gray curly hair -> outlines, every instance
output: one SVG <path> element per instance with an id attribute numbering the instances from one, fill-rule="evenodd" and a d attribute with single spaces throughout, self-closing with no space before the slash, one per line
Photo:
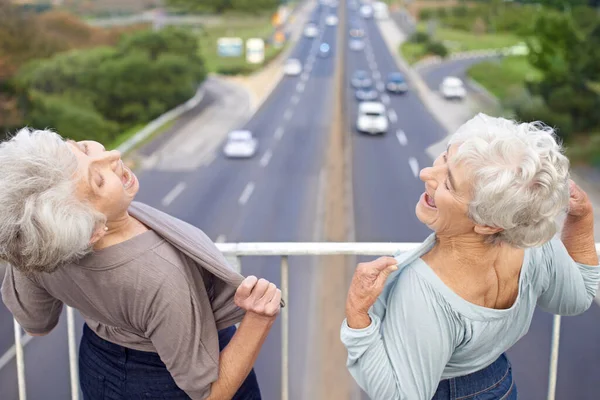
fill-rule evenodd
<path id="1" fill-rule="evenodd" d="M 91 250 L 89 242 L 95 227 L 106 218 L 86 202 L 78 199 L 75 194 L 77 182 L 76 172 L 78 163 L 77 159 L 61 136 L 49 130 L 33 130 L 25 128 L 19 131 L 10 139 L 0 144 L 0 221 L 0 257 L 25 273 L 40 272 L 52 272 L 62 265 L 79 259 Z"/>
<path id="2" fill-rule="evenodd" d="M 504 229 L 490 238 L 490 242 L 502 242 L 522 248 L 539 246 L 550 240 L 558 230 L 556 218 L 567 209 L 569 200 L 569 162 L 556 138 L 554 130 L 540 122 L 520 123 L 507 119 L 490 117 L 484 114 L 478 114 L 459 128 L 450 140 L 450 144 L 461 144 L 454 156 L 454 161 L 468 165 L 472 175 L 472 200 L 469 205 L 469 216 L 475 223 Z"/>

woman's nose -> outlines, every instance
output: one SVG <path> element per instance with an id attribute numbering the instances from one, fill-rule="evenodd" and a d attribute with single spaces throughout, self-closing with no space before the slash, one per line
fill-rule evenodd
<path id="1" fill-rule="evenodd" d="M 419 178 L 424 182 L 435 179 L 434 178 L 433 169 L 430 167 L 426 167 L 421 170 L 419 174 Z"/>

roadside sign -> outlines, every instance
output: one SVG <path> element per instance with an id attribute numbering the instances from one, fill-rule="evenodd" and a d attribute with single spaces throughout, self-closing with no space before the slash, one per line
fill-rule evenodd
<path id="1" fill-rule="evenodd" d="M 276 48 L 279 48 L 283 46 L 286 40 L 286 36 L 284 32 L 280 29 L 274 33 L 273 39 L 273 43 Z"/>
<path id="2" fill-rule="evenodd" d="M 263 62 L 265 57 L 264 56 L 264 48 L 265 50 L 264 40 L 259 38 L 251 38 L 246 41 L 246 59 L 248 63 L 255 64 L 259 64 Z"/>
<path id="3" fill-rule="evenodd" d="M 217 52 L 220 57 L 238 57 L 242 56 L 243 50 L 243 40 L 238 37 L 222 37 L 217 40 Z"/>

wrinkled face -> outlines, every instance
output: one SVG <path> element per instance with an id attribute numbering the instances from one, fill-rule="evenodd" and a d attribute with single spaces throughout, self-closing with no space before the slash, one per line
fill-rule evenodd
<path id="1" fill-rule="evenodd" d="M 475 225 L 468 217 L 468 205 L 471 198 L 471 186 L 468 172 L 465 166 L 451 162 L 452 157 L 458 149 L 459 145 L 452 145 L 435 160 L 432 167 L 424 168 L 420 173 L 420 178 L 425 184 L 425 192 L 421 197 L 416 207 L 416 214 L 419 220 L 425 224 L 439 236 L 446 235 L 459 235 L 473 232 Z"/>
<path id="2" fill-rule="evenodd" d="M 139 190 L 139 183 L 133 172 L 123 164 L 118 151 L 106 151 L 103 145 L 94 141 L 84 141 L 76 142 L 69 140 L 68 144 L 78 160 L 78 167 L 77 176 L 79 180 L 76 194 L 82 199 L 89 201 L 96 209 L 107 217 L 107 222 L 116 220 L 124 216 L 131 202 Z"/>

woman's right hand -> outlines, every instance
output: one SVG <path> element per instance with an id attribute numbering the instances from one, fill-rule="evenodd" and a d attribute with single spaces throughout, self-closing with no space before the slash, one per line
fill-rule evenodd
<path id="1" fill-rule="evenodd" d="M 254 276 L 248 276 L 243 281 L 238 288 L 235 294 L 234 300 L 236 305 L 250 313 L 269 319 L 275 319 L 280 311 L 281 291 L 272 283 L 263 278 L 259 279 Z"/>

